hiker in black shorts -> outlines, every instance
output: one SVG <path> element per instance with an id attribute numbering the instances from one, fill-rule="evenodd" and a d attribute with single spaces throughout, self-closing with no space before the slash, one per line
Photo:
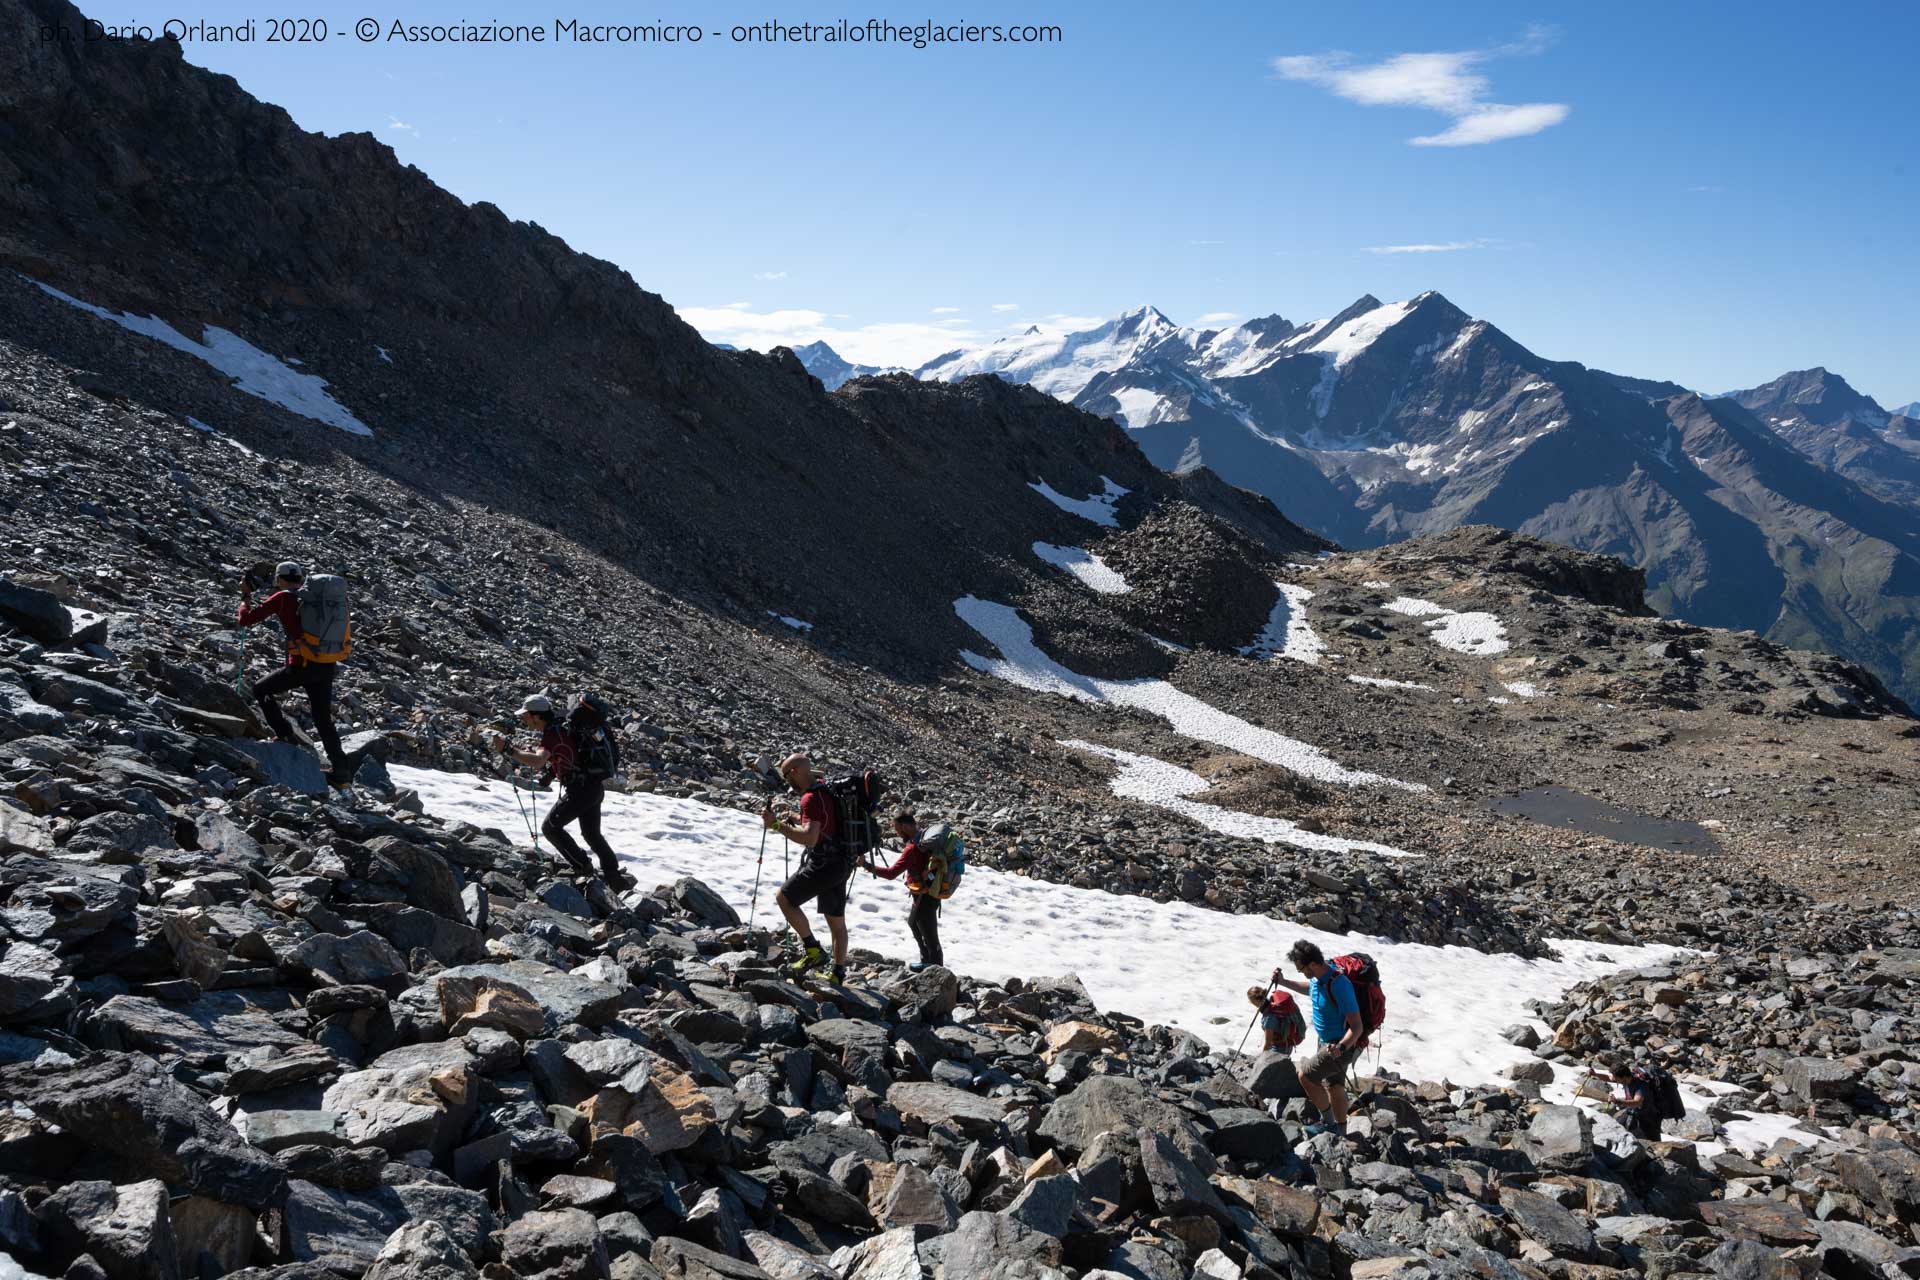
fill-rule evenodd
<path id="1" fill-rule="evenodd" d="M 836 805 L 814 772 L 809 758 L 797 752 L 781 762 L 777 771 L 786 785 L 801 796 L 797 821 L 789 822 L 776 815 L 770 798 L 762 812 L 763 825 L 802 846 L 804 851 L 799 869 L 782 885 L 775 902 L 802 944 L 803 954 L 793 967 L 796 974 L 825 968 L 829 958 L 815 939 L 803 906 L 816 898 L 832 937 L 832 980 L 843 982 L 847 940 L 845 913 L 848 880 L 853 869 L 839 831 Z"/>

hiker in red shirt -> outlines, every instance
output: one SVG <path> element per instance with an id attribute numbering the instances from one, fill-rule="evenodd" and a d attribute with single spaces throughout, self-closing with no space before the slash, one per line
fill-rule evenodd
<path id="1" fill-rule="evenodd" d="M 938 921 L 941 903 L 927 883 L 927 853 L 919 843 L 922 833 L 915 814 L 902 809 L 894 817 L 894 832 L 904 845 L 900 857 L 889 867 L 869 866 L 868 871 L 889 881 L 905 874 L 912 902 L 908 918 L 909 926 L 920 952 L 920 960 L 908 966 L 914 972 L 943 964 L 943 954 L 938 935 Z"/>
<path id="2" fill-rule="evenodd" d="M 804 847 L 800 868 L 784 883 L 774 900 L 802 945 L 802 955 L 793 968 L 799 974 L 826 967 L 829 957 L 814 937 L 803 905 L 817 898 L 831 935 L 833 981 L 843 982 L 847 940 L 845 911 L 852 859 L 838 826 L 837 807 L 815 773 L 808 757 L 797 753 L 780 762 L 778 773 L 788 786 L 801 796 L 797 823 L 777 817 L 769 798 L 762 815 L 763 825 Z"/>
<path id="3" fill-rule="evenodd" d="M 356 768 L 343 751 L 332 711 L 336 666 L 333 662 L 311 662 L 298 650 L 303 631 L 299 614 L 299 592 L 306 579 L 306 569 L 294 562 L 281 562 L 276 568 L 273 592 L 257 606 L 249 603 L 253 585 L 245 580 L 238 621 L 243 628 L 271 619 L 278 622 L 285 636 L 288 653 L 285 667 L 253 686 L 253 696 L 276 741 L 292 743 L 298 741 L 277 700 L 280 695 L 298 687 L 306 692 L 314 724 L 327 758 L 330 785 L 348 787 Z"/>
<path id="4" fill-rule="evenodd" d="M 578 820 L 582 836 L 598 858 L 602 877 L 618 891 L 637 887 L 634 877 L 620 867 L 617 856 L 601 832 L 601 811 L 605 793 L 604 783 L 578 766 L 578 750 L 566 726 L 557 719 L 551 699 L 539 693 L 526 698 L 519 712 L 523 725 L 540 733 L 538 744 L 532 751 L 515 748 L 503 736 L 494 735 L 493 746 L 519 763 L 541 770 L 541 781 L 558 781 L 562 795 L 541 825 L 541 831 L 570 864 L 582 874 L 593 875 L 593 865 L 565 827 Z"/>

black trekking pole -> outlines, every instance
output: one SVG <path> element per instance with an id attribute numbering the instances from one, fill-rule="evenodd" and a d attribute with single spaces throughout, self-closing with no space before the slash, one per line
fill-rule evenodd
<path id="1" fill-rule="evenodd" d="M 749 928 L 752 928 L 757 906 L 757 895 L 761 877 L 761 872 L 767 840 L 768 829 L 763 822 L 759 853 L 756 863 L 756 874 L 750 906 Z"/>

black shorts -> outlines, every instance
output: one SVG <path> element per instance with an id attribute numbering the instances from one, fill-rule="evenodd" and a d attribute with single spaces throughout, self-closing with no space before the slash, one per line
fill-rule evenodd
<path id="1" fill-rule="evenodd" d="M 841 918 L 845 913 L 848 881 L 853 868 L 846 863 L 821 864 L 808 860 L 782 886 L 781 892 L 789 903 L 798 907 L 816 899 L 823 916 Z"/>

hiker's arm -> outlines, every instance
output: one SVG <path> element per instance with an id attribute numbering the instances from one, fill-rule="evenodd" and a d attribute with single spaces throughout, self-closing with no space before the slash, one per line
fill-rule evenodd
<path id="1" fill-rule="evenodd" d="M 1637 1108 L 1641 1106 L 1644 1100 L 1640 1095 L 1622 1092 L 1613 1094 L 1611 1101 L 1618 1106 L 1628 1108 Z"/>
<path id="2" fill-rule="evenodd" d="M 777 831 L 787 839 L 809 849 L 819 843 L 822 833 L 820 824 L 815 822 L 789 822 L 779 817 L 769 802 L 762 812 L 763 823 L 768 829 Z"/>
<path id="3" fill-rule="evenodd" d="M 1280 970 L 1275 970 L 1273 977 L 1273 984 L 1282 987 L 1300 995 L 1310 995 L 1310 990 L 1307 984 L 1285 978 Z"/>
<path id="4" fill-rule="evenodd" d="M 1364 1023 L 1360 1014 L 1356 1011 L 1345 1014 L 1346 1033 L 1339 1042 L 1339 1047 L 1343 1050 L 1349 1049 L 1359 1042 L 1365 1035 Z"/>
<path id="5" fill-rule="evenodd" d="M 911 851 L 913 846 L 909 845 L 902 850 L 899 858 L 889 866 L 874 864 L 868 867 L 872 874 L 888 880 L 894 880 L 907 869 L 912 856 Z"/>
<path id="6" fill-rule="evenodd" d="M 258 605 L 248 604 L 248 596 L 244 592 L 238 617 L 239 625 L 244 627 L 255 625 L 271 617 L 279 616 L 278 596 L 283 593 L 276 592 L 271 594 Z"/>

